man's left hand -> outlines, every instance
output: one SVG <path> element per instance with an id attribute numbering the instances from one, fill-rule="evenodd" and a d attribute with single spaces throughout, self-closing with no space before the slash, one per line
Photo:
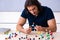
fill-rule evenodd
<path id="1" fill-rule="evenodd" d="M 41 26 L 35 26 L 36 31 L 44 31 L 44 28 Z"/>

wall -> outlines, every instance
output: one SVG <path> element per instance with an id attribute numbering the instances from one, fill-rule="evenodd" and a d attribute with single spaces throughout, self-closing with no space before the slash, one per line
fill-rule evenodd
<path id="1" fill-rule="evenodd" d="M 23 10 L 24 8 L 24 6 L 25 0 L 0 0 L 0 12 L 3 12 L 1 11 L 6 12 L 19 12 Z M 53 11 L 60 11 L 60 0 L 38 0 L 40 1 L 42 5 L 50 7 Z"/>

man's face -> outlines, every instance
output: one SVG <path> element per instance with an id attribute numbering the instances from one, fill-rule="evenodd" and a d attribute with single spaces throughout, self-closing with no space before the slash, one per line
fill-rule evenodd
<path id="1" fill-rule="evenodd" d="M 27 8 L 29 12 L 33 15 L 37 16 L 38 14 L 38 10 L 37 6 L 33 5 L 32 6 L 28 6 Z"/>

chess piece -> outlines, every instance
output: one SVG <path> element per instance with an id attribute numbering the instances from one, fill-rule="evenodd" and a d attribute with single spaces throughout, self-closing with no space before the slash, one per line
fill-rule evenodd
<path id="1" fill-rule="evenodd" d="M 8 38 L 5 38 L 5 40 L 8 40 Z"/>

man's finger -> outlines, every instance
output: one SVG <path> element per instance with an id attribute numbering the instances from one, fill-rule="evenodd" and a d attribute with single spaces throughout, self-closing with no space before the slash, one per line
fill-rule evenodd
<path id="1" fill-rule="evenodd" d="M 35 28 L 38 32 L 38 28 L 36 27 Z"/>

